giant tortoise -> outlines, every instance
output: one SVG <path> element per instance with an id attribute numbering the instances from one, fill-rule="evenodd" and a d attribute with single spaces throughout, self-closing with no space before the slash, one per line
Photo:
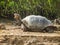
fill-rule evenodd
<path id="1" fill-rule="evenodd" d="M 54 25 L 53 27 L 53 23 L 45 17 L 38 15 L 30 15 L 28 16 L 27 16 L 24 18 L 20 20 L 21 24 L 21 29 L 25 31 L 30 31 L 41 32 L 39 31 L 46 32 L 52 32 L 56 29 L 57 29 Z"/>

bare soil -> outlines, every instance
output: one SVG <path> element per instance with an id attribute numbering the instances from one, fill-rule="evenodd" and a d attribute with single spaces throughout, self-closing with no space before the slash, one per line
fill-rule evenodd
<path id="1" fill-rule="evenodd" d="M 0 45 L 60 45 L 60 25 L 54 25 L 58 27 L 58 30 L 53 32 L 54 33 L 50 33 L 36 32 L 22 32 L 24 31 L 20 29 L 20 26 L 15 26 L 11 24 L 13 23 L 9 22 L 9 20 L 6 20 L 8 21 L 4 22 L 6 29 L 2 30 L 0 28 Z"/>

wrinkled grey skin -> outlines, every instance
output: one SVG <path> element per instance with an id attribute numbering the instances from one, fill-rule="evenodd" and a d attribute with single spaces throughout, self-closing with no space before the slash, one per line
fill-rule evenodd
<path id="1" fill-rule="evenodd" d="M 52 22 L 45 17 L 37 15 L 38 16 L 34 15 L 29 15 L 31 16 L 28 16 L 22 19 L 22 21 L 24 24 L 21 25 L 21 27 L 23 30 L 27 30 L 26 27 L 30 29 L 29 31 L 40 31 L 44 29 L 49 26 L 52 26 L 53 25 Z M 24 25 L 25 24 L 25 27 Z"/>

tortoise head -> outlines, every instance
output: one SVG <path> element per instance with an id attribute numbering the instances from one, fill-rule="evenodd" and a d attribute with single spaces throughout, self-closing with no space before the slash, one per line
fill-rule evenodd
<path id="1" fill-rule="evenodd" d="M 21 20 L 21 16 L 17 13 L 14 13 L 15 25 L 19 25 L 20 26 L 22 22 Z"/>
<path id="2" fill-rule="evenodd" d="M 21 17 L 18 13 L 14 13 L 14 18 L 15 20 L 19 20 L 20 19 L 21 21 Z"/>

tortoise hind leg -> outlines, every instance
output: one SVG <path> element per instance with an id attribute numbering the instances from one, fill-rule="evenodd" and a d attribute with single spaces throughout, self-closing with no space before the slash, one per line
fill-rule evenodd
<path id="1" fill-rule="evenodd" d="M 55 26 L 49 26 L 44 29 L 46 32 L 47 32 L 51 33 L 55 31 L 56 29 L 57 31 L 57 27 Z"/>

